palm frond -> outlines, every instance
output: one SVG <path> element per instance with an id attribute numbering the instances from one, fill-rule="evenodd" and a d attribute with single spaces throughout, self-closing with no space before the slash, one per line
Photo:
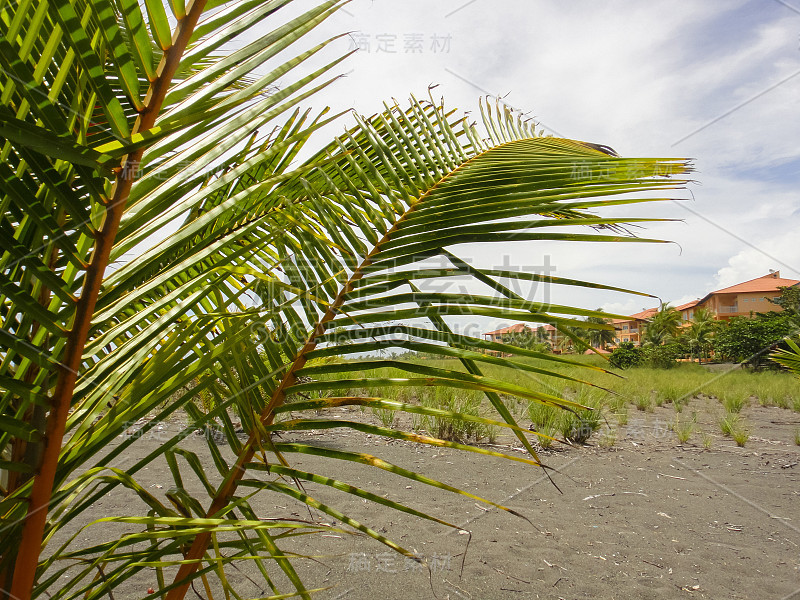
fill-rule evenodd
<path id="1" fill-rule="evenodd" d="M 552 323 L 562 327 L 598 326 L 577 318 L 604 314 L 563 306 L 546 306 L 521 299 L 489 274 L 468 267 L 451 252 L 459 243 L 534 240 L 656 242 L 618 235 L 564 232 L 562 226 L 625 224 L 625 219 L 599 219 L 588 212 L 598 206 L 634 202 L 627 192 L 678 190 L 686 182 L 663 175 L 676 175 L 687 170 L 684 161 L 661 159 L 619 159 L 579 142 L 533 136 L 527 124 L 507 113 L 503 122 L 486 117 L 487 140 L 466 119 L 453 119 L 441 105 L 412 101 L 407 110 L 389 106 L 384 113 L 365 119 L 310 160 L 315 167 L 299 181 L 282 182 L 277 193 L 297 200 L 292 209 L 296 227 L 283 227 L 279 214 L 272 217 L 280 226 L 275 254 L 292 256 L 282 263 L 284 280 L 294 288 L 314 290 L 325 302 L 301 301 L 285 313 L 285 324 L 296 333 L 276 343 L 270 355 L 291 358 L 288 368 L 274 382 L 274 388 L 259 418 L 265 431 L 331 427 L 330 421 L 301 420 L 273 423 L 287 396 L 339 388 L 372 389 L 437 385 L 480 390 L 535 458 L 534 450 L 500 397 L 508 394 L 571 409 L 582 408 L 564 400 L 485 377 L 478 367 L 486 342 L 467 336 L 455 336 L 444 319 L 450 315 Z M 361 352 L 379 347 L 429 347 L 428 341 L 433 337 L 454 342 L 447 351 L 459 357 L 463 370 L 447 370 L 394 361 L 354 359 Z M 446 274 L 472 277 L 505 296 L 421 293 L 417 284 L 447 275 L 431 270 L 425 260 L 446 255 L 454 268 Z M 207 513 L 217 514 L 229 504 L 263 443 L 263 431 L 254 431 Z M 209 541 L 209 534 L 198 536 L 186 559 L 199 562 Z M 388 367 L 405 372 L 406 378 L 383 378 L 378 370 Z M 426 319 L 431 326 L 394 330 L 392 326 Z M 322 366 L 308 366 L 309 360 L 323 356 L 341 359 Z M 189 577 L 198 563 L 184 565 L 175 580 Z M 338 255 L 317 239 L 336 240 Z M 347 372 L 364 372 L 365 376 L 348 380 Z M 520 227 L 508 219 L 527 217 Z M 266 297 L 264 305 L 274 305 L 280 299 Z M 593 174 L 605 173 L 603 181 Z"/>
<path id="2" fill-rule="evenodd" d="M 615 286 L 476 266 L 459 255 L 466 243 L 660 242 L 632 236 L 626 226 L 649 219 L 602 217 L 602 208 L 669 198 L 684 186 L 690 167 L 684 159 L 622 159 L 602 145 L 536 135 L 532 124 L 502 106 L 481 102 L 481 127 L 433 99 L 388 105 L 372 117 L 355 116 L 351 128 L 303 161 L 298 159 L 315 133 L 340 115 L 303 108 L 305 101 L 337 78 L 330 75 L 344 57 L 307 67 L 333 40 L 295 50 L 293 45 L 342 6 L 339 0 L 320 3 L 299 16 L 281 19 L 287 0 L 231 2 L 80 1 L 55 3 L 23 1 L 0 9 L 7 35 L 0 37 L 0 134 L 3 144 L 0 303 L 0 448 L 4 481 L 0 504 L 6 543 L 0 562 L 0 586 L 18 597 L 97 598 L 121 590 L 135 573 L 154 567 L 164 597 L 180 599 L 194 580 L 214 581 L 229 595 L 240 593 L 227 570 L 236 561 L 252 561 L 275 596 L 311 596 L 281 545 L 296 530 L 325 531 L 323 523 L 260 519 L 254 496 L 280 493 L 321 512 L 409 557 L 412 553 L 343 511 L 309 496 L 301 481 L 318 483 L 446 526 L 449 522 L 324 473 L 292 468 L 285 456 L 301 453 L 354 462 L 479 500 L 460 489 L 362 453 L 273 441 L 275 433 L 340 427 L 540 465 L 529 436 L 507 405 L 510 396 L 578 411 L 582 406 L 527 385 L 525 378 L 563 378 L 554 367 L 570 360 L 477 338 L 456 329 L 458 318 L 550 323 L 571 336 L 573 327 L 603 329 L 603 312 L 531 301 L 505 285 L 505 279 L 629 292 Z M 328 417 L 324 411 L 346 404 L 488 424 L 512 431 L 530 456 L 506 456 L 475 445 Z M 433 387 L 480 391 L 496 417 L 470 415 L 388 399 L 391 390 Z M 133 422 L 153 416 L 143 431 L 182 411 L 189 420 L 185 430 L 140 455 L 138 435 L 109 447 Z M 93 503 L 113 490 L 147 506 L 148 514 L 116 515 L 81 526 Z M 230 460 L 208 439 L 208 461 L 179 446 L 190 431 L 219 428 L 235 456 Z M 447 367 L 363 356 L 395 347 L 458 359 Z M 137 481 L 141 471 L 164 460 L 176 489 L 152 494 Z M 138 526 L 139 531 L 115 537 L 112 523 Z M 484 376 L 485 366 L 508 368 L 509 378 Z M 240 442 L 230 414 L 235 411 L 249 439 Z M 470 293 L 446 291 L 452 281 L 469 282 Z M 274 573 L 282 572 L 292 590 L 279 590 Z M 88 530 L 98 539 L 87 547 L 76 540 Z M 124 471 L 116 467 L 121 456 L 137 456 Z M 228 43 L 243 39 L 246 45 L 230 53 Z M 553 370 L 525 358 L 543 359 Z"/>
<path id="3" fill-rule="evenodd" d="M 791 339 L 786 339 L 785 342 L 789 347 L 789 349 L 780 348 L 770 355 L 770 358 L 774 361 L 784 366 L 797 376 L 800 377 L 800 345 L 795 341 Z"/>

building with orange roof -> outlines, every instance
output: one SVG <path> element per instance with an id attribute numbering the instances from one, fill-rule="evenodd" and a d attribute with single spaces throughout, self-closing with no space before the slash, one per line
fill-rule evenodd
<path id="1" fill-rule="evenodd" d="M 522 333 L 528 330 L 534 329 L 523 323 L 519 323 L 514 325 L 489 332 L 483 334 L 486 341 L 502 342 L 511 335 L 515 333 Z"/>
<path id="2" fill-rule="evenodd" d="M 780 297 L 780 288 L 787 287 L 800 286 L 800 280 L 782 278 L 779 271 L 772 271 L 768 274 L 733 286 L 710 292 L 702 298 L 675 307 L 681 314 L 683 325 L 692 320 L 697 309 L 702 308 L 708 309 L 717 320 L 727 320 L 736 316 L 750 317 L 757 313 L 782 311 L 780 306 L 769 301 Z M 644 326 L 658 311 L 658 307 L 644 310 L 623 319 L 613 319 L 612 323 L 615 329 L 615 345 L 625 342 L 640 344 Z M 521 323 L 484 334 L 484 338 L 491 341 L 504 342 L 511 334 L 523 332 L 527 329 L 533 331 L 542 329 L 546 332 L 551 345 L 555 349 L 563 338 L 553 325 L 536 326 Z"/>
<path id="3" fill-rule="evenodd" d="M 700 302 L 700 300 L 699 299 L 680 305 L 674 308 L 681 313 L 681 318 L 683 323 L 688 323 L 686 322 L 691 321 L 694 316 L 694 313 Z"/>
<path id="4" fill-rule="evenodd" d="M 709 293 L 702 298 L 674 307 L 680 312 L 684 325 L 691 321 L 697 309 L 702 308 L 708 309 L 717 320 L 728 320 L 735 316 L 751 317 L 756 313 L 775 312 L 782 310 L 780 306 L 769 301 L 780 297 L 780 288 L 785 287 L 800 286 L 800 280 L 781 278 L 779 271 L 772 271 L 767 275 Z M 654 308 L 637 313 L 625 319 L 614 319 L 613 324 L 615 328 L 615 343 L 629 342 L 640 343 L 643 325 L 659 310 Z"/>
<path id="5" fill-rule="evenodd" d="M 800 286 L 800 280 L 780 278 L 780 271 L 773 271 L 766 275 L 725 288 L 711 292 L 697 302 L 697 305 L 708 309 L 715 315 L 718 320 L 728 320 L 736 316 L 751 316 L 757 313 L 782 311 L 781 307 L 769 301 L 780 297 L 780 287 L 787 287 Z"/>
<path id="6" fill-rule="evenodd" d="M 527 331 L 533 333 L 542 330 L 546 335 L 551 347 L 555 350 L 557 346 L 563 337 L 553 325 L 548 324 L 542 325 L 520 323 L 483 334 L 485 340 L 503 343 L 507 343 L 513 334 L 523 333 Z"/>
<path id="7" fill-rule="evenodd" d="M 562 340 L 565 339 L 563 335 L 559 333 L 558 329 L 554 326 L 550 324 L 546 324 L 540 327 L 546 334 L 550 344 L 553 349 L 558 353 L 561 352 L 557 348 Z"/>
<path id="8" fill-rule="evenodd" d="M 643 325 L 659 310 L 656 307 L 651 309 L 647 309 L 629 316 L 625 319 L 613 319 L 612 324 L 616 330 L 614 343 L 617 345 L 624 342 L 633 342 L 635 345 L 640 343 Z"/>

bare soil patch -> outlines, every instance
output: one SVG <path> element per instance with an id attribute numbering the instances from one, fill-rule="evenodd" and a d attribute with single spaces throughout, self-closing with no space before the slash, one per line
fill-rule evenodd
<path id="1" fill-rule="evenodd" d="M 697 410 L 697 425 L 712 441 L 710 449 L 704 448 L 699 431 L 683 446 L 667 425 L 676 418 L 672 407 L 661 407 L 650 413 L 630 410 L 628 425 L 618 427 L 614 446 L 565 447 L 541 453 L 544 461 L 558 472 L 551 474 L 558 490 L 537 467 L 445 449 L 417 446 L 342 429 L 317 434 L 295 433 L 281 438 L 369 453 L 505 505 L 525 515 L 530 522 L 451 493 L 440 491 L 374 468 L 299 455 L 288 457 L 294 467 L 331 476 L 438 516 L 471 532 L 471 536 L 379 506 L 320 485 L 304 484 L 307 493 L 370 526 L 425 558 L 427 565 L 423 568 L 367 538 L 333 532 L 325 536 L 304 536 L 283 542 L 282 549 L 315 557 L 296 563 L 309 588 L 330 587 L 317 596 L 324 599 L 466 598 L 483 599 L 564 598 L 638 599 L 695 598 L 776 599 L 800 598 L 800 448 L 793 443 L 800 415 L 778 408 L 749 407 L 743 413 L 752 428 L 752 437 L 744 449 L 722 436 L 715 422 L 722 408 L 697 398 L 683 411 Z M 298 518 L 331 522 L 331 518 L 276 495 L 261 494 L 261 516 L 294 514 Z M 130 495 L 114 492 L 96 504 L 94 517 L 131 514 Z M 163 494 L 172 483 L 165 468 L 141 471 L 136 478 L 154 494 Z M 237 576 L 253 598 L 270 594 L 256 574 L 245 567 Z M 131 590 L 114 598 L 138 598 L 157 581 L 150 570 L 133 579 Z M 182 444 L 211 462 L 203 438 L 189 437 Z M 513 454 L 519 451 L 512 438 L 502 435 L 493 449 Z M 142 456 L 159 441 L 143 438 L 135 446 Z M 372 415 L 342 409 L 340 417 L 372 419 Z"/>

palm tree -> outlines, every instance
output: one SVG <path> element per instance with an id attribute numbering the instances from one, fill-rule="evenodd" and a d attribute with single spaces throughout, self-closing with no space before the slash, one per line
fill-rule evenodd
<path id="1" fill-rule="evenodd" d="M 582 350 L 586 349 L 587 345 L 582 339 L 585 334 L 584 330 L 576 326 L 563 326 L 558 328 L 555 338 L 555 348 L 562 353 L 571 353 L 578 349 Z"/>
<path id="2" fill-rule="evenodd" d="M 697 349 L 699 362 L 711 346 L 717 323 L 712 312 L 708 309 L 704 308 L 700 308 L 695 311 L 693 317 L 685 334 L 687 343 L 692 350 Z"/>
<path id="3" fill-rule="evenodd" d="M 513 332 L 506 341 L 509 345 L 527 349 L 531 348 L 535 342 L 534 332 L 532 328 L 525 326 L 523 326 L 522 330 L 518 332 Z"/>
<path id="4" fill-rule="evenodd" d="M 549 334 L 547 330 L 544 326 L 540 326 L 536 328 L 535 335 L 534 339 L 536 344 L 540 344 L 541 346 L 546 348 L 552 351 L 552 341 Z"/>
<path id="5" fill-rule="evenodd" d="M 346 133 L 322 145 L 312 135 L 340 115 L 297 108 L 337 78 L 329 75 L 345 57 L 333 56 L 324 66 L 303 71 L 332 41 L 304 47 L 304 36 L 345 4 L 339 0 L 323 1 L 298 17 L 284 18 L 280 8 L 288 2 L 184 0 L 8 2 L 2 7 L 0 136 L 3 142 L 0 364 L 3 544 L 0 570 L 0 598 L 98 598 L 111 595 L 147 566 L 155 568 L 160 589 L 147 597 L 182 598 L 194 581 L 214 578 L 228 598 L 239 593 L 228 568 L 240 561 L 253 561 L 274 593 L 311 597 L 281 545 L 288 534 L 330 531 L 323 523 L 260 513 L 265 493 L 293 498 L 409 557 L 414 553 L 302 491 L 301 481 L 314 481 L 446 526 L 443 519 L 336 480 L 336 460 L 352 461 L 445 489 L 449 487 L 366 454 L 278 440 L 275 432 L 340 427 L 493 455 L 498 453 L 362 423 L 325 418 L 327 408 L 351 404 L 459 419 L 471 417 L 355 394 L 325 396 L 328 390 L 428 386 L 481 390 L 499 417 L 488 421 L 512 430 L 530 454 L 523 462 L 540 465 L 525 428 L 519 427 L 500 395 L 571 408 L 579 406 L 526 387 L 520 374 L 544 370 L 482 352 L 508 353 L 508 345 L 460 334 L 449 327 L 450 314 L 577 327 L 599 313 L 567 306 L 547 306 L 527 300 L 499 282 L 506 278 L 540 281 L 538 274 L 480 269 L 457 256 L 460 243 L 564 240 L 603 243 L 622 239 L 616 225 L 647 219 L 598 217 L 589 210 L 643 200 L 640 192 L 680 189 L 689 165 L 680 159 L 624 159 L 584 142 L 543 137 L 504 105 L 481 104 L 481 127 L 433 99 L 391 105 L 369 117 L 353 115 Z M 229 461 L 208 437 L 210 463 L 177 446 L 187 433 L 217 424 L 235 456 Z M 463 368 L 455 370 L 373 357 L 389 347 L 456 357 Z M 468 276 L 493 288 L 493 295 L 422 291 L 422 283 Z M 191 419 L 186 429 L 160 445 L 138 450 L 156 423 L 182 411 Z M 91 505 L 112 491 L 128 497 L 132 512 L 92 521 L 73 537 L 75 524 L 96 518 Z M 152 493 L 137 482 L 143 469 L 167 463 L 176 494 Z M 290 467 L 293 452 L 327 457 L 328 472 L 309 473 Z M 481 375 L 482 364 L 503 364 L 517 375 L 500 380 Z M 133 421 L 152 417 L 138 434 L 113 445 Z M 239 441 L 229 412 L 235 410 L 249 439 Z M 431 269 L 425 260 L 445 256 L 453 268 Z M 383 380 L 376 369 L 399 368 L 404 376 Z M 615 289 L 598 284 L 549 278 L 552 283 Z M 318 150 L 304 161 L 297 158 L 308 144 Z M 553 358 L 531 351 L 512 349 L 517 355 Z M 293 590 L 278 589 L 277 571 Z M 214 397 L 206 412 L 194 402 Z"/>
<path id="6" fill-rule="evenodd" d="M 606 345 L 614 342 L 615 332 L 611 324 L 611 319 L 602 317 L 587 317 L 586 322 L 600 327 L 585 330 L 585 339 L 589 342 L 592 347 L 596 348 L 605 349 Z M 602 309 L 598 308 L 596 312 L 602 312 Z"/>
<path id="7" fill-rule="evenodd" d="M 671 339 L 676 338 L 680 330 L 681 318 L 680 312 L 668 303 L 662 303 L 657 311 L 646 325 L 643 336 L 645 344 L 650 345 L 660 345 Z"/>

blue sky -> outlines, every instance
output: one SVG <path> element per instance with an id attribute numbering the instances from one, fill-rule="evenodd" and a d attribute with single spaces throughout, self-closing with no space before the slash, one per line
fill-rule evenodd
<path id="1" fill-rule="evenodd" d="M 487 93 L 501 96 L 509 105 L 527 112 L 547 128 L 564 136 L 609 145 L 625 156 L 671 156 L 695 158 L 697 182 L 682 202 L 654 204 L 625 214 L 674 218 L 684 222 L 653 225 L 641 235 L 671 240 L 676 244 L 647 247 L 640 245 L 512 244 L 501 249 L 461 248 L 461 252 L 483 266 L 542 264 L 545 254 L 556 267 L 556 274 L 644 290 L 676 303 L 703 296 L 708 291 L 766 274 L 770 268 L 780 270 L 783 276 L 800 279 L 800 190 L 800 117 L 800 0 L 609 1 L 461 0 L 356 0 L 322 26 L 319 37 L 352 30 L 354 36 L 342 39 L 336 49 L 363 48 L 344 65 L 347 77 L 313 100 L 314 106 L 351 107 L 368 114 L 381 110 L 383 100 L 424 97 L 431 83 L 449 106 L 477 112 L 478 97 Z M 553 300 L 623 312 L 641 311 L 643 300 L 614 294 L 553 291 Z"/>

